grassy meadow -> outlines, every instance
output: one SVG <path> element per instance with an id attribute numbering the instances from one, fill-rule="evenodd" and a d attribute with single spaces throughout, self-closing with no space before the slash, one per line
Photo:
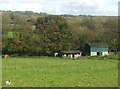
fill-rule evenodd
<path id="1" fill-rule="evenodd" d="M 2 86 L 5 87 L 117 87 L 118 85 L 118 63 L 117 56 L 113 55 L 109 55 L 111 56 L 107 56 L 103 57 L 102 56 L 94 57 L 82 57 L 76 60 L 61 58 L 47 57 L 29 58 L 12 57 L 5 59 L 3 57 L 2 62 L 2 71 L 3 77 L 2 82 L 3 82 Z M 7 80 L 12 80 L 11 85 L 5 85 L 5 81 L 9 81 Z"/>

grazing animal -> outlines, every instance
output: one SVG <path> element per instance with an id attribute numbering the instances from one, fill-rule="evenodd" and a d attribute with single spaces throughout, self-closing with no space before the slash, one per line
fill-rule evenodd
<path id="1" fill-rule="evenodd" d="M 10 85 L 11 83 L 11 79 L 10 81 L 6 81 L 6 85 Z"/>

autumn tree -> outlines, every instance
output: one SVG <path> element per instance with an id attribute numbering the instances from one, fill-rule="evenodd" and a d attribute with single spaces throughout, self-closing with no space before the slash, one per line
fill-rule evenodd
<path id="1" fill-rule="evenodd" d="M 42 50 L 45 55 L 46 52 L 46 55 L 53 55 L 54 52 L 65 50 L 69 50 L 71 45 L 70 43 L 71 35 L 68 25 L 65 18 L 64 18 L 60 16 L 48 16 L 44 17 L 38 17 L 37 22 L 36 24 L 37 28 L 36 32 L 40 35 L 42 36 L 43 44 L 42 48 L 43 48 Z"/>

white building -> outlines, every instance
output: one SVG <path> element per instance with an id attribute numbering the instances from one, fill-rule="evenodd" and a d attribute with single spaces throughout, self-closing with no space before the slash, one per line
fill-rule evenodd
<path id="1" fill-rule="evenodd" d="M 71 58 L 76 57 L 76 58 L 81 56 L 82 52 L 79 50 L 71 50 L 69 51 L 64 51 L 60 52 L 60 55 L 65 58 Z"/>
<path id="2" fill-rule="evenodd" d="M 89 44 L 86 44 L 85 49 L 85 50 L 84 54 L 90 56 L 95 56 L 100 55 L 104 56 L 105 55 L 109 55 L 108 50 L 108 45 L 105 43 L 93 43 Z"/>

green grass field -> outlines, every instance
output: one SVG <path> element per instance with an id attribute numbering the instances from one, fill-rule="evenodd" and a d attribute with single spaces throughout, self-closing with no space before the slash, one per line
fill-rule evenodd
<path id="1" fill-rule="evenodd" d="M 109 56 L 104 58 L 102 57 L 93 57 L 81 58 L 76 60 L 60 58 L 41 57 L 39 58 L 22 58 L 12 57 L 7 59 L 3 59 L 2 62 L 2 72 L 3 80 L 2 78 L 3 83 L 3 87 L 117 87 L 118 85 L 118 60 L 114 60 L 117 59 L 117 56 Z M 5 85 L 5 81 L 7 81 L 10 80 L 12 81 L 11 85 Z"/>

